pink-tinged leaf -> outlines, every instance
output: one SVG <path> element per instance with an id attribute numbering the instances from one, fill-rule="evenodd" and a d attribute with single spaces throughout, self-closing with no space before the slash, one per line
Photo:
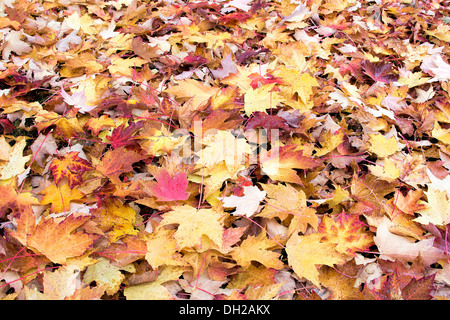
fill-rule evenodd
<path id="1" fill-rule="evenodd" d="M 402 295 L 404 300 L 431 300 L 432 298 L 431 293 L 434 289 L 434 279 L 437 274 L 431 274 L 431 275 L 420 278 L 419 279 L 413 278 L 409 284 L 405 286 L 402 290 Z"/>
<path id="2" fill-rule="evenodd" d="M 270 133 L 269 129 L 274 129 L 289 130 L 287 123 L 286 125 L 286 120 L 278 116 L 274 115 L 270 115 L 264 112 L 257 111 L 253 113 L 254 116 L 249 120 L 246 126 L 246 129 L 253 129 L 259 127 L 265 128 L 269 131 L 268 134 Z"/>
<path id="3" fill-rule="evenodd" d="M 187 174 L 183 172 L 177 174 L 173 177 L 170 176 L 168 172 L 165 169 L 153 174 L 157 182 L 148 188 L 152 191 L 153 195 L 157 197 L 159 201 L 168 201 L 185 200 L 189 197 L 189 193 L 186 190 L 188 185 Z"/>
<path id="4" fill-rule="evenodd" d="M 221 61 L 222 69 L 215 70 L 211 70 L 211 72 L 215 78 L 222 79 L 228 76 L 237 72 L 237 69 L 232 59 L 231 54 L 229 54 Z"/>
<path id="5" fill-rule="evenodd" d="M 63 98 L 64 102 L 65 102 L 69 105 L 73 106 L 78 109 L 79 112 L 85 114 L 83 113 L 89 112 L 96 108 L 96 106 L 92 106 L 88 105 L 85 104 L 86 100 L 86 97 L 84 92 L 77 92 L 70 95 L 69 94 L 65 92 L 66 91 L 62 89 L 61 88 L 60 93 Z"/>
<path id="6" fill-rule="evenodd" d="M 205 64 L 209 61 L 208 60 L 202 56 L 193 54 L 190 54 L 183 59 L 183 64 L 197 66 Z"/>

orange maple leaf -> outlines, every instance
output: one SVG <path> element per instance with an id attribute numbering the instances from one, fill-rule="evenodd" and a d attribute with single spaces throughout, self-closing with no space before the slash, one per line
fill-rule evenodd
<path id="1" fill-rule="evenodd" d="M 287 145 L 278 149 L 278 153 L 276 149 L 271 150 L 262 161 L 261 166 L 262 170 L 274 181 L 281 181 L 299 184 L 302 185 L 302 181 L 294 169 L 313 169 L 321 164 L 320 160 L 310 157 L 304 156 L 302 151 L 296 149 L 296 145 Z"/>
<path id="2" fill-rule="evenodd" d="M 14 215 L 14 213 L 19 213 L 27 209 L 31 209 L 30 205 L 35 205 L 39 204 L 38 199 L 34 197 L 31 193 L 27 192 L 17 193 L 15 189 L 11 186 L 5 185 L 7 186 L 0 186 L 0 194 L 2 195 L 2 199 L 0 202 L 0 218 L 10 209 Z"/>
<path id="3" fill-rule="evenodd" d="M 81 216 L 75 217 L 71 214 L 62 220 L 53 218 L 41 219 L 37 225 L 33 211 L 29 210 L 21 214 L 17 220 L 17 230 L 11 234 L 22 243 L 31 249 L 44 255 L 50 260 L 55 263 L 65 264 L 67 258 L 80 256 L 100 237 L 99 235 L 89 234 L 82 231 L 75 231 L 91 218 L 88 216 Z"/>
<path id="4" fill-rule="evenodd" d="M 74 152 L 67 152 L 62 159 L 54 159 L 51 164 L 49 168 L 57 184 L 64 178 L 68 178 L 69 186 L 72 190 L 76 186 L 81 184 L 83 181 L 82 175 L 87 171 L 94 169 L 87 160 L 83 159 L 78 156 L 79 152 L 72 151 Z"/>
<path id="5" fill-rule="evenodd" d="M 109 150 L 109 151 L 105 153 L 100 164 L 96 166 L 96 169 L 109 178 L 110 178 L 113 183 L 117 184 L 121 183 L 119 178 L 120 174 L 133 171 L 133 163 L 137 162 L 145 158 L 135 150 L 127 149 L 124 147 L 120 147 L 113 150 Z"/>
<path id="6" fill-rule="evenodd" d="M 364 225 L 355 217 L 341 213 L 335 220 L 331 217 L 325 216 L 318 228 L 318 232 L 323 234 L 322 242 L 328 241 L 336 245 L 336 249 L 338 252 L 346 254 L 350 256 L 356 256 L 356 251 L 363 251 L 369 248 L 373 243 L 373 236 L 365 231 Z"/>
<path id="7" fill-rule="evenodd" d="M 40 192 L 44 195 L 41 200 L 41 204 L 45 205 L 50 204 L 51 206 L 50 210 L 53 212 L 62 212 L 70 210 L 70 202 L 74 201 L 79 200 L 85 195 L 76 188 L 71 189 L 67 183 L 59 187 L 54 184 L 49 185 L 49 186 Z"/>

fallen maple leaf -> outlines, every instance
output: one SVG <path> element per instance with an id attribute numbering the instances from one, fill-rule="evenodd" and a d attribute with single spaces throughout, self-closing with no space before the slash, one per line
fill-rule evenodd
<path id="1" fill-rule="evenodd" d="M 157 182 L 151 184 L 147 183 L 144 188 L 150 191 L 150 195 L 154 195 L 160 201 L 170 201 L 185 200 L 189 197 L 189 193 L 186 190 L 188 183 L 187 174 L 183 172 L 180 172 L 171 177 L 168 172 L 164 169 L 154 172 L 153 174 Z"/>
<path id="2" fill-rule="evenodd" d="M 177 249 L 177 241 L 174 239 L 172 230 L 159 229 L 156 232 L 152 233 L 147 242 L 147 253 L 145 254 L 145 258 L 150 265 L 155 269 L 159 267 L 164 265 L 181 266 L 185 265 L 180 254 Z"/>
<path id="3" fill-rule="evenodd" d="M 199 109 L 203 104 L 207 103 L 212 96 L 218 92 L 218 88 L 207 85 L 199 81 L 192 79 L 185 79 L 177 82 L 175 86 L 172 86 L 164 91 L 175 96 L 179 99 L 185 100 L 192 97 L 192 108 L 195 110 Z"/>
<path id="4" fill-rule="evenodd" d="M 29 192 L 24 192 L 18 193 L 11 185 L 7 185 L 3 186 L 0 185 L 0 192 L 2 199 L 0 202 L 0 217 L 3 217 L 10 209 L 13 214 L 20 214 L 26 210 L 32 210 L 31 207 L 33 205 L 38 205 L 40 201 Z"/>
<path id="5" fill-rule="evenodd" d="M 341 213 L 335 220 L 330 217 L 324 217 L 318 228 L 318 232 L 323 234 L 322 242 L 328 242 L 336 244 L 336 251 L 351 256 L 356 256 L 356 252 L 362 252 L 368 249 L 373 243 L 373 239 L 372 235 L 366 232 L 363 224 L 359 220 L 354 217 Z"/>
<path id="6" fill-rule="evenodd" d="M 266 110 L 272 108 L 276 108 L 278 103 L 283 101 L 284 99 L 279 95 L 275 89 L 275 84 L 267 84 L 261 87 L 254 89 L 251 88 L 247 90 L 244 96 L 244 106 L 246 115 L 249 116 L 255 111 L 266 112 Z"/>
<path id="7" fill-rule="evenodd" d="M 433 54 L 424 58 L 420 67 L 425 72 L 430 74 L 435 77 L 429 81 L 448 81 L 450 78 L 450 65 L 444 61 L 440 54 Z"/>
<path id="8" fill-rule="evenodd" d="M 231 257 L 241 266 L 246 269 L 250 266 L 252 261 L 258 262 L 269 268 L 279 269 L 283 268 L 283 263 L 279 259 L 279 253 L 269 250 L 278 246 L 277 242 L 267 237 L 265 232 L 261 232 L 258 236 L 250 236 L 245 239 L 241 244 L 230 252 Z"/>
<path id="9" fill-rule="evenodd" d="M 133 272 L 136 270 L 132 264 L 122 267 L 117 267 L 112 264 L 109 260 L 101 256 L 98 261 L 94 264 L 86 268 L 86 271 L 83 277 L 83 283 L 89 284 L 95 281 L 97 285 L 105 287 L 107 295 L 112 295 L 116 293 L 119 289 L 122 282 L 125 278 L 125 275 L 121 271 Z"/>
<path id="10" fill-rule="evenodd" d="M 272 218 L 277 217 L 283 221 L 291 215 L 293 216 L 302 215 L 298 213 L 304 208 L 306 208 L 306 196 L 304 192 L 296 190 L 292 185 L 288 184 L 284 185 L 280 183 L 276 184 L 263 184 L 262 186 L 267 195 L 266 205 L 265 205 L 263 210 L 257 215 L 267 218 Z"/>
<path id="11" fill-rule="evenodd" d="M 101 163 L 94 167 L 99 171 L 106 176 L 110 178 L 113 183 L 120 184 L 121 182 L 119 176 L 123 173 L 129 172 L 133 171 L 133 164 L 143 159 L 145 157 L 137 152 L 137 151 L 129 149 L 123 146 L 115 149 L 107 151 L 103 157 Z"/>
<path id="12" fill-rule="evenodd" d="M 79 157 L 79 152 L 68 152 L 60 159 L 54 159 L 50 165 L 49 169 L 52 173 L 54 180 L 58 185 L 63 178 L 67 178 L 69 186 L 72 189 L 78 185 L 82 184 L 83 180 L 82 175 L 86 172 L 93 169 L 92 165 L 86 160 Z"/>
<path id="13" fill-rule="evenodd" d="M 427 207 L 416 212 L 421 216 L 413 220 L 425 225 L 430 223 L 439 226 L 444 226 L 450 223 L 450 200 L 447 195 L 447 191 L 440 191 L 436 189 L 429 188 L 429 190 L 424 192 L 427 197 L 428 201 L 427 202 L 421 201 L 418 203 Z"/>
<path id="14" fill-rule="evenodd" d="M 45 205 L 49 204 L 51 205 L 50 210 L 55 213 L 69 211 L 70 207 L 70 202 L 82 199 L 84 194 L 76 188 L 71 189 L 67 183 L 58 186 L 54 184 L 49 185 L 49 186 L 40 192 L 44 195 L 41 200 L 41 204 Z"/>
<path id="15" fill-rule="evenodd" d="M 175 299 L 174 295 L 163 285 L 164 283 L 175 280 L 178 280 L 185 270 L 183 267 L 175 266 L 176 267 L 170 266 L 162 269 L 157 279 L 154 281 L 127 287 L 124 290 L 124 294 L 127 300 L 166 300 Z"/>
<path id="16" fill-rule="evenodd" d="M 80 113 L 84 113 L 89 112 L 96 108 L 96 106 L 94 105 L 87 105 L 86 102 L 86 96 L 84 92 L 82 91 L 76 92 L 71 95 L 67 94 L 64 89 L 61 89 L 60 93 L 64 100 L 67 104 L 72 106 L 75 108 L 77 108 Z"/>
<path id="17" fill-rule="evenodd" d="M 365 60 L 361 62 L 362 68 L 367 75 L 375 81 L 383 82 L 388 83 L 395 81 L 399 78 L 397 75 L 391 73 L 392 69 L 392 64 L 381 62 L 375 63 Z"/>
<path id="18" fill-rule="evenodd" d="M 369 137 L 369 141 L 370 145 L 369 150 L 374 153 L 381 157 L 386 157 L 392 155 L 400 149 L 397 141 L 396 137 L 393 136 L 389 138 L 387 138 L 381 134 L 370 134 Z"/>
<path id="19" fill-rule="evenodd" d="M 17 230 L 21 232 L 21 241 L 35 251 L 44 255 L 53 262 L 63 264 L 65 264 L 67 258 L 80 256 L 87 250 L 92 247 L 93 243 L 101 236 L 93 234 L 90 234 L 76 230 L 91 218 L 88 216 L 80 216 L 76 217 L 70 215 L 63 219 L 50 218 L 42 219 L 36 226 L 34 216 L 32 211 L 26 211 L 24 216 L 22 214 L 18 220 Z M 24 229 L 23 224 L 25 223 L 28 225 Z M 15 233 L 12 235 L 17 235 L 20 233 Z"/>
<path id="20" fill-rule="evenodd" d="M 16 54 L 20 55 L 24 53 L 27 53 L 32 50 L 30 44 L 22 40 L 21 39 L 24 31 L 20 31 L 10 30 L 4 39 L 4 44 L 5 44 L 2 49 L 2 59 L 4 60 L 8 60 L 12 52 L 16 53 Z"/>
<path id="21" fill-rule="evenodd" d="M 106 128 L 110 127 L 114 127 L 115 125 L 114 121 L 108 116 L 107 115 L 103 115 L 98 118 L 92 117 L 86 122 L 85 126 L 89 128 L 94 136 L 97 136 L 100 132 Z"/>
<path id="22" fill-rule="evenodd" d="M 374 297 L 378 300 L 432 300 L 431 292 L 433 289 L 433 283 L 435 276 L 435 274 L 418 278 L 412 278 L 408 283 L 403 283 L 402 278 L 398 271 L 396 269 L 392 274 L 383 277 L 381 285 L 379 289 L 371 290 L 363 290 Z"/>
<path id="23" fill-rule="evenodd" d="M 126 235 L 135 235 L 139 232 L 135 228 L 136 211 L 133 208 L 125 204 L 124 205 L 120 199 L 111 199 L 106 201 L 106 205 L 99 208 L 90 210 L 90 213 L 99 228 L 104 232 L 106 232 L 108 237 L 111 242 L 115 242 Z"/>
<path id="24" fill-rule="evenodd" d="M 315 286 L 320 287 L 319 274 L 317 267 L 323 265 L 327 265 L 331 267 L 335 264 L 339 264 L 345 261 L 343 255 L 337 252 L 335 244 L 328 242 L 321 242 L 322 235 L 318 234 L 314 234 L 303 236 L 294 233 L 289 239 L 286 244 L 286 250 L 288 257 L 288 263 L 299 277 L 303 277 L 312 282 Z"/>
<path id="25" fill-rule="evenodd" d="M 174 207 L 172 211 L 165 213 L 159 227 L 163 227 L 167 225 L 178 224 L 177 230 L 173 235 L 177 242 L 177 249 L 179 250 L 196 246 L 201 246 L 202 242 L 202 237 L 206 236 L 220 247 L 222 247 L 224 227 L 220 222 L 221 214 L 211 209 L 201 209 L 199 210 L 187 205 Z"/>
<path id="26" fill-rule="evenodd" d="M 377 246 L 380 253 L 381 253 L 380 258 L 390 260 L 398 259 L 400 262 L 406 263 L 415 259 L 420 255 L 423 260 L 424 265 L 428 266 L 438 261 L 446 256 L 443 251 L 433 246 L 434 241 L 433 237 L 416 242 L 412 239 L 394 234 L 389 231 L 389 220 L 385 217 L 379 226 L 378 226 L 376 234 L 374 237 L 374 242 Z"/>
<path id="27" fill-rule="evenodd" d="M 273 181 L 281 181 L 299 184 L 301 185 L 302 181 L 294 169 L 309 169 L 317 167 L 321 164 L 320 160 L 304 156 L 302 151 L 295 150 L 297 146 L 293 145 L 286 145 L 278 149 L 273 149 L 264 156 L 261 161 L 261 167 L 264 173 L 268 175 Z"/>
<path id="28" fill-rule="evenodd" d="M 23 156 L 23 152 L 26 145 L 27 144 L 25 136 L 21 136 L 17 138 L 16 142 L 8 151 L 8 161 L 0 161 L 0 180 L 6 180 L 16 176 L 24 172 L 25 170 L 25 164 L 31 159 L 31 155 Z"/>
<path id="29" fill-rule="evenodd" d="M 106 136 L 107 139 L 111 141 L 112 148 L 118 148 L 124 146 L 131 146 L 139 142 L 131 136 L 143 127 L 143 121 L 138 122 L 134 122 L 127 126 L 123 124 L 116 128 L 114 128 L 110 136 Z"/>
<path id="30" fill-rule="evenodd" d="M 252 216 L 255 213 L 259 206 L 260 202 L 264 199 L 266 195 L 266 191 L 261 191 L 255 186 L 244 186 L 243 188 L 244 196 L 240 197 L 233 195 L 226 197 L 222 198 L 223 206 L 228 208 L 233 207 L 237 209 L 231 214 L 236 215 L 244 215 L 248 217 Z"/>
<path id="31" fill-rule="evenodd" d="M 42 294 L 36 290 L 29 290 L 27 286 L 25 293 L 28 297 L 30 299 L 34 298 L 36 300 L 62 300 L 68 297 L 73 295 L 77 289 L 80 289 L 81 285 L 80 275 L 80 271 L 78 267 L 74 265 L 64 266 L 52 272 L 50 271 L 43 271 L 43 285 L 44 289 Z"/>

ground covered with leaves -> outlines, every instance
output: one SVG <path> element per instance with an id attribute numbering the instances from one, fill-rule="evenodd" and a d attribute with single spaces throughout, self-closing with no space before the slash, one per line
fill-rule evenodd
<path id="1" fill-rule="evenodd" d="M 170 0 L 4 0 L 0 2 L 0 298 L 7 299 L 277 299 L 447 299 L 450 295 L 450 260 L 448 228 L 450 221 L 450 108 L 449 97 L 450 19 L 447 1 L 273 0 L 190 1 Z"/>

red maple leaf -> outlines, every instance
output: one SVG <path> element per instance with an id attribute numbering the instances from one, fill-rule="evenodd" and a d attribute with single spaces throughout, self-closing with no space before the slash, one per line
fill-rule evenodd
<path id="1" fill-rule="evenodd" d="M 271 129 L 289 130 L 289 126 L 286 124 L 286 120 L 278 116 L 274 115 L 270 115 L 264 112 L 257 111 L 252 114 L 254 115 L 248 122 L 245 129 L 253 129 L 256 127 L 261 127 L 267 130 L 269 140 L 273 139 L 272 138 L 272 133 Z"/>
<path id="2" fill-rule="evenodd" d="M 111 141 L 112 148 L 117 148 L 123 146 L 129 146 L 135 144 L 138 142 L 132 135 L 137 131 L 143 126 L 143 121 L 138 121 L 140 122 L 132 123 L 125 128 L 125 123 L 116 128 L 112 131 L 111 136 L 107 136 L 106 138 Z"/>
<path id="3" fill-rule="evenodd" d="M 257 73 L 253 73 L 248 76 L 252 79 L 251 85 L 253 89 L 259 88 L 259 84 L 264 85 L 274 83 L 282 84 L 283 83 L 282 79 L 278 77 L 274 77 L 273 75 L 267 74 L 263 76 Z"/>
<path id="4" fill-rule="evenodd" d="M 398 75 L 393 74 L 391 73 L 392 69 L 392 64 L 386 63 L 381 62 L 373 63 L 367 60 L 361 61 L 361 66 L 365 73 L 372 79 L 376 81 L 387 83 L 393 82 L 398 79 Z"/>
<path id="5" fill-rule="evenodd" d="M 175 176 L 171 177 L 168 172 L 164 169 L 156 171 L 153 174 L 157 182 L 149 185 L 148 189 L 152 192 L 152 195 L 156 196 L 159 201 L 168 201 L 185 200 L 190 196 L 186 189 L 188 185 L 187 174 L 183 172 L 177 173 Z"/>

